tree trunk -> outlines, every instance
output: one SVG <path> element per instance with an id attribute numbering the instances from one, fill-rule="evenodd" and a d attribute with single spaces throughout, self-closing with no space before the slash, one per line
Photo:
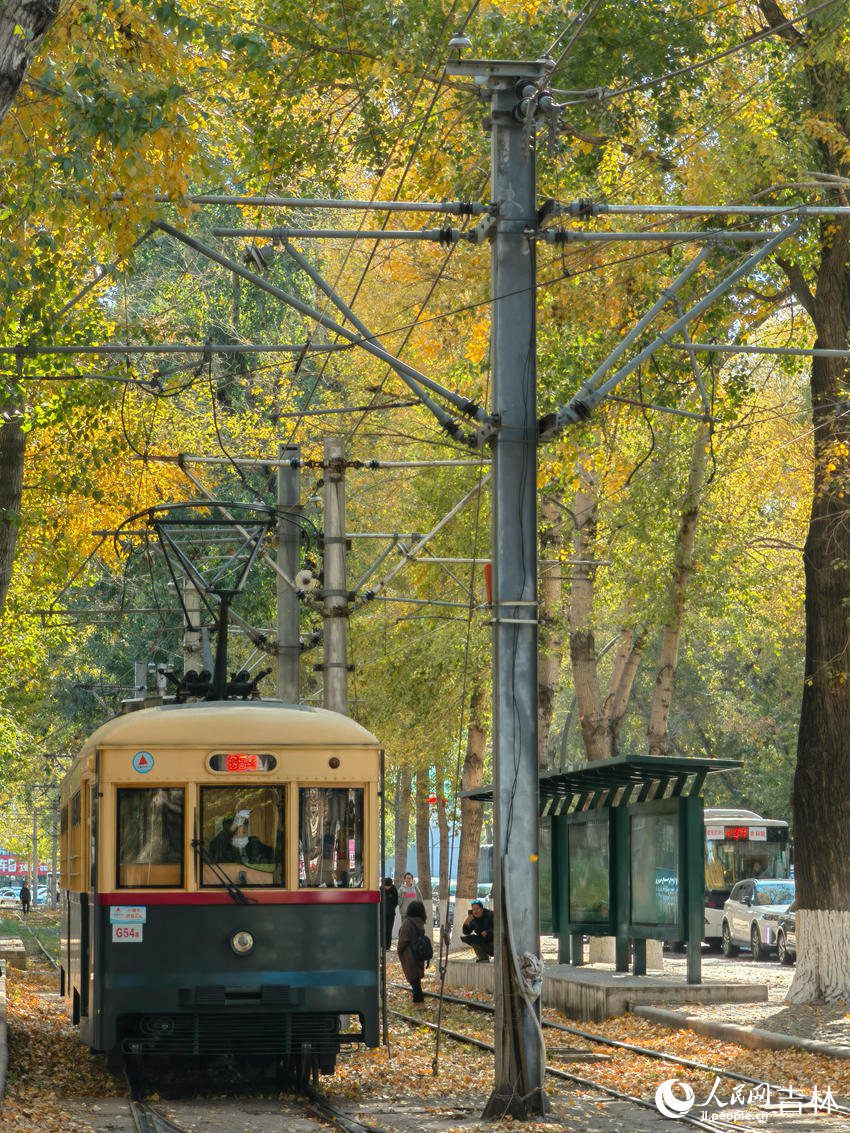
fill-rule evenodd
<path id="1" fill-rule="evenodd" d="M 433 938 L 433 908 L 431 878 L 430 823 L 430 813 L 428 799 L 429 793 L 429 776 L 427 771 L 419 770 L 416 776 L 415 813 L 418 883 L 422 895 L 426 916 L 426 932 L 429 938 Z"/>
<path id="2" fill-rule="evenodd" d="M 596 477 L 583 460 L 579 470 L 580 482 L 575 494 L 574 511 L 573 561 L 571 565 L 571 580 L 569 611 L 570 649 L 575 693 L 585 750 L 589 761 L 611 757 L 610 737 L 603 717 L 594 632 L 592 623 L 595 570 L 597 495 Z"/>
<path id="3" fill-rule="evenodd" d="M 400 881 L 407 869 L 411 799 L 412 772 L 408 766 L 402 765 L 398 770 L 396 778 L 395 812 L 394 817 L 394 878 L 396 882 Z"/>
<path id="4" fill-rule="evenodd" d="M 707 465 L 710 428 L 708 423 L 703 422 L 698 425 L 693 441 L 687 489 L 683 501 L 675 547 L 673 571 L 668 599 L 669 614 L 664 628 L 653 700 L 647 730 L 649 754 L 663 756 L 669 753 L 668 725 L 687 588 L 693 568 L 693 553 L 699 513 L 701 491 Z"/>
<path id="5" fill-rule="evenodd" d="M 846 411 L 847 368 L 841 359 L 815 358 L 811 375 L 814 434 L 814 487 L 809 529 L 804 549 L 806 636 L 806 658 L 793 801 L 799 944 L 795 976 L 788 997 L 791 1002 L 850 1000 L 850 957 L 846 954 L 850 937 L 850 655 L 850 623 L 847 600 L 850 563 L 850 413 Z M 850 221 L 831 222 L 823 243 L 813 310 L 818 347 L 847 348 L 850 323 L 850 272 L 847 267 L 850 244 Z"/>
<path id="6" fill-rule="evenodd" d="M 24 79 L 33 57 L 45 33 L 56 19 L 60 5 L 59 0 L 6 0 L 0 8 L 0 123 L 5 118 Z"/>
<path id="7" fill-rule="evenodd" d="M 11 580 L 20 517 L 25 447 L 25 435 L 18 419 L 0 425 L 0 619 L 2 616 L 6 597 Z"/>
<path id="8" fill-rule="evenodd" d="M 460 802 L 461 812 L 461 830 L 458 856 L 457 881 L 452 938 L 452 949 L 465 947 L 460 939 L 460 926 L 468 914 L 471 901 L 477 897 L 478 859 L 483 822 L 484 804 L 462 797 Z M 467 791 L 478 787 L 482 784 L 486 733 L 484 722 L 489 696 L 486 682 L 480 674 L 473 687 L 470 703 L 466 750 L 462 775 L 462 790 Z"/>
<path id="9" fill-rule="evenodd" d="M 538 618 L 539 629 L 538 692 L 538 767 L 542 772 L 549 764 L 548 751 L 550 731 L 562 657 L 563 640 L 561 619 L 563 611 L 561 576 L 561 564 L 556 556 L 561 544 L 561 514 L 556 497 L 543 497 L 541 506 L 540 553 L 540 574 Z"/>
<path id="10" fill-rule="evenodd" d="M 448 909 L 450 900 L 450 883 L 449 836 L 445 797 L 443 793 L 444 771 L 442 766 L 438 764 L 435 772 L 436 784 L 436 802 L 435 807 L 438 826 L 439 844 L 439 911 L 438 922 L 441 927 L 446 925 Z"/>

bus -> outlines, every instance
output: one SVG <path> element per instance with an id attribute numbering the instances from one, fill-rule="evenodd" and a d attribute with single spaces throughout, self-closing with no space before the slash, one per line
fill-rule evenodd
<path id="1" fill-rule="evenodd" d="M 786 879 L 791 876 L 791 861 L 788 824 L 785 820 L 765 819 L 750 810 L 738 809 L 706 808 L 704 812 L 705 878 L 705 919 L 704 939 L 715 950 L 721 946 L 723 906 L 734 885 L 739 881 L 756 876 L 765 878 Z"/>

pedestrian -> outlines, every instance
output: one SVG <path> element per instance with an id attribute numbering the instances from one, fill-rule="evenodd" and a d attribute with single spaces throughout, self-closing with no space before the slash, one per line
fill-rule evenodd
<path id="1" fill-rule="evenodd" d="M 21 887 L 19 895 L 23 914 L 27 914 L 30 910 L 31 896 L 31 892 L 25 880 Z"/>
<path id="2" fill-rule="evenodd" d="M 399 903 L 399 893 L 391 877 L 384 877 L 381 894 L 385 950 L 389 950 L 391 946 L 393 929 L 396 911 Z"/>
<path id="3" fill-rule="evenodd" d="M 490 959 L 494 953 L 494 920 L 492 911 L 485 908 L 481 900 L 474 900 L 471 904 L 469 914 L 463 923 L 462 928 L 461 940 L 472 948 L 475 953 L 477 962 L 489 963 Z"/>
<path id="4" fill-rule="evenodd" d="M 415 881 L 412 873 L 406 872 L 398 891 L 399 903 L 398 905 L 400 917 L 403 919 L 407 914 L 410 906 L 412 902 L 423 902 L 423 896 L 419 887 Z M 424 916 L 424 905 L 423 907 L 423 918 Z"/>
<path id="5" fill-rule="evenodd" d="M 422 901 L 414 900 L 409 905 L 400 927 L 397 943 L 397 951 L 405 978 L 412 988 L 412 1003 L 424 1003 L 422 981 L 425 970 L 425 961 L 418 958 L 415 951 L 418 939 L 425 936 L 425 909 Z"/>

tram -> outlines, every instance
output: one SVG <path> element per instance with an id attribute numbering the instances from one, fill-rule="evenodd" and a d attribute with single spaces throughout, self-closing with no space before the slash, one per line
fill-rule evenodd
<path id="1" fill-rule="evenodd" d="M 333 1073 L 341 1043 L 379 1044 L 379 868 L 377 842 L 382 755 L 377 739 L 351 719 L 325 710 L 258 700 L 169 704 L 128 713 L 107 722 L 88 739 L 61 786 L 62 907 L 61 987 L 82 1040 L 117 1066 L 131 1056 L 221 1056 L 274 1064 L 282 1075 Z"/>

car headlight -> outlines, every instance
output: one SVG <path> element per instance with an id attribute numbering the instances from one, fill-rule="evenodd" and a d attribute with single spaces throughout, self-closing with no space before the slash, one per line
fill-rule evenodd
<path id="1" fill-rule="evenodd" d="M 238 955 L 246 955 L 252 951 L 254 944 L 254 939 L 252 934 L 246 930 L 239 930 L 232 935 L 230 942 L 232 950 Z"/>
<path id="2" fill-rule="evenodd" d="M 761 919 L 766 922 L 778 922 L 780 919 L 780 914 L 774 913 L 767 913 L 763 915 Z"/>

